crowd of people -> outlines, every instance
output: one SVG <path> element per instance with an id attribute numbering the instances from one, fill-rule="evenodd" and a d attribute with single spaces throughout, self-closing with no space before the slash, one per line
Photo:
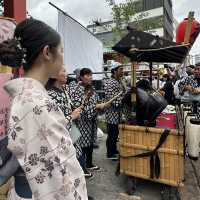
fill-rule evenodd
<path id="1" fill-rule="evenodd" d="M 160 91 L 163 96 L 164 96 L 168 103 L 168 104 L 172 105 L 176 104 L 177 100 L 180 100 L 184 98 L 188 92 L 198 95 L 199 94 L 199 90 L 198 89 L 200 86 L 200 63 L 195 64 L 197 65 L 190 65 L 184 68 L 187 70 L 183 72 L 176 71 L 173 69 L 174 70 L 170 70 L 170 68 L 167 69 L 167 73 L 165 73 L 158 81 L 156 77 L 152 83 L 152 85 L 153 89 L 158 90 Z M 158 86 L 158 84 L 159 85 L 159 89 Z M 159 80 L 159 84 L 158 83 Z"/>
<path id="2" fill-rule="evenodd" d="M 5 41 L 0 44 L 0 60 L 1 64 L 10 66 L 16 68 L 23 65 L 24 76 L 20 78 L 16 78 L 8 81 L 4 87 L 6 91 L 10 96 L 12 100 L 10 111 L 9 123 L 4 154 L 10 155 L 4 161 L 0 170 L 0 174 L 5 174 L 5 180 L 1 180 L 4 184 L 11 178 L 12 185 L 8 194 L 8 199 L 50 199 L 73 199 L 82 200 L 93 199 L 92 197 L 88 197 L 85 178 L 89 178 L 93 177 L 92 171 L 101 169 L 93 163 L 93 151 L 97 136 L 97 115 L 105 112 L 108 130 L 107 147 L 107 157 L 110 159 L 116 159 L 117 151 L 116 144 L 118 136 L 118 124 L 120 120 L 121 99 L 123 98 L 124 89 L 120 82 L 123 72 L 123 68 L 119 65 L 112 68 L 112 78 L 105 83 L 106 98 L 104 102 L 100 102 L 98 95 L 92 85 L 92 71 L 88 68 L 81 68 L 76 80 L 67 85 L 66 74 L 63 63 L 63 49 L 60 36 L 57 32 L 43 22 L 32 18 L 25 20 L 17 25 L 15 30 L 13 39 Z M 111 100 L 115 95 L 119 95 L 112 100 Z"/>
<path id="3" fill-rule="evenodd" d="M 123 66 L 120 64 L 113 65 L 111 71 L 111 77 L 104 81 L 103 86 L 105 97 L 102 102 L 99 97 L 92 84 L 92 71 L 88 68 L 82 68 L 78 70 L 76 80 L 67 84 L 67 74 L 63 62 L 63 49 L 60 36 L 56 31 L 41 21 L 34 19 L 27 19 L 17 25 L 13 39 L 4 42 L 0 44 L 0 60 L 1 64 L 8 65 L 14 68 L 23 66 L 25 76 L 11 80 L 5 85 L 5 89 L 12 99 L 12 104 L 10 109 L 9 126 L 7 130 L 7 142 L 5 146 L 5 154 L 9 155 L 0 169 L 0 174 L 7 173 L 4 182 L 13 177 L 12 184 L 8 196 L 9 200 L 31 199 L 40 200 L 44 199 L 55 200 L 82 200 L 93 199 L 92 197 L 88 197 L 85 178 L 90 178 L 94 176 L 92 172 L 101 168 L 94 163 L 93 154 L 94 146 L 97 139 L 97 116 L 104 113 L 107 126 L 107 139 L 106 143 L 107 153 L 107 158 L 113 160 L 117 160 L 118 156 L 117 143 L 119 131 L 118 126 L 122 117 L 122 103 L 126 95 L 127 89 L 122 80 L 123 76 Z M 196 94 L 199 93 L 200 83 L 200 63 L 195 66 L 192 66 L 190 71 L 192 75 L 178 78 L 169 73 L 162 77 L 162 83 L 159 89 L 169 104 L 174 104 L 176 99 L 188 92 Z M 154 89 L 158 89 L 153 82 Z"/>

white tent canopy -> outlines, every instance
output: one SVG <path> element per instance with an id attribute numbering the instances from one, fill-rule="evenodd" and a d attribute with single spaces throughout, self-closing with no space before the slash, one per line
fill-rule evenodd
<path id="1" fill-rule="evenodd" d="M 58 17 L 58 31 L 60 34 L 62 38 L 64 46 L 64 61 L 66 69 L 68 73 L 73 73 L 74 69 L 86 67 L 89 68 L 94 72 L 102 72 L 103 60 L 103 45 L 101 41 L 99 40 L 85 28 L 72 18 L 69 16 L 65 15 L 60 11 L 59 10 Z M 94 79 L 101 79 L 101 75 L 93 75 Z"/>

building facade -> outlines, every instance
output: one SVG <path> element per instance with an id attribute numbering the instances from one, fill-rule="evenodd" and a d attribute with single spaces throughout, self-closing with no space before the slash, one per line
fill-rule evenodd
<path id="1" fill-rule="evenodd" d="M 141 20 L 140 19 L 140 23 L 143 23 L 143 27 L 144 31 L 147 31 L 151 33 L 172 41 L 174 37 L 173 17 L 172 8 L 172 1 L 170 0 L 135 0 L 135 4 L 136 14 L 133 18 L 132 21 L 131 26 L 134 27 L 134 23 L 135 19 L 138 19 L 138 16 L 142 14 L 143 16 Z M 97 23 L 92 24 L 87 26 L 88 29 L 95 34 L 97 38 L 101 40 L 104 44 L 105 50 L 105 52 L 110 50 L 110 46 L 111 47 L 117 42 L 114 37 L 114 35 L 112 31 L 113 26 L 113 21 L 107 21 L 99 24 Z M 126 30 L 126 27 L 123 28 Z M 147 25 L 145 28 L 145 24 Z"/>
<path id="2" fill-rule="evenodd" d="M 198 54 L 194 56 L 195 60 L 194 64 L 196 64 L 200 63 L 200 54 Z"/>

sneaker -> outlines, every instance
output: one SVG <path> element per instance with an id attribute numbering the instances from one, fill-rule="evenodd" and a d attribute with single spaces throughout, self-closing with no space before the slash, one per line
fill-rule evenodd
<path id="1" fill-rule="evenodd" d="M 119 151 L 117 151 L 113 154 L 117 156 L 119 155 Z"/>
<path id="2" fill-rule="evenodd" d="M 114 156 L 107 156 L 107 159 L 112 160 L 119 160 L 119 157 L 116 155 L 112 155 Z"/>
<path id="3" fill-rule="evenodd" d="M 88 200 L 94 200 L 94 198 L 90 196 L 88 196 Z"/>
<path id="4" fill-rule="evenodd" d="M 93 174 L 85 169 L 84 172 L 85 178 L 88 178 L 89 179 L 93 177 Z"/>
<path id="5" fill-rule="evenodd" d="M 89 174 L 85 174 L 85 178 L 88 180 L 95 178 L 93 177 L 95 176 L 91 173 Z"/>
<path id="6" fill-rule="evenodd" d="M 95 165 L 92 165 L 86 168 L 89 170 L 93 170 L 97 171 L 100 170 L 100 167 L 99 167 Z"/>

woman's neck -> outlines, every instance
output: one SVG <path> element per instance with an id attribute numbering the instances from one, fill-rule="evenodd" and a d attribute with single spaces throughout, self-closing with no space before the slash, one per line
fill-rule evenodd
<path id="1" fill-rule="evenodd" d="M 54 85 L 55 87 L 61 89 L 62 88 L 62 84 L 60 84 L 57 80 Z"/>
<path id="2" fill-rule="evenodd" d="M 31 69 L 26 72 L 25 71 L 24 77 L 32 78 L 39 81 L 40 82 L 44 85 L 46 85 L 47 81 L 49 80 L 50 76 L 48 72 L 45 67 L 46 66 L 40 65 L 42 66 L 32 66 Z"/>

